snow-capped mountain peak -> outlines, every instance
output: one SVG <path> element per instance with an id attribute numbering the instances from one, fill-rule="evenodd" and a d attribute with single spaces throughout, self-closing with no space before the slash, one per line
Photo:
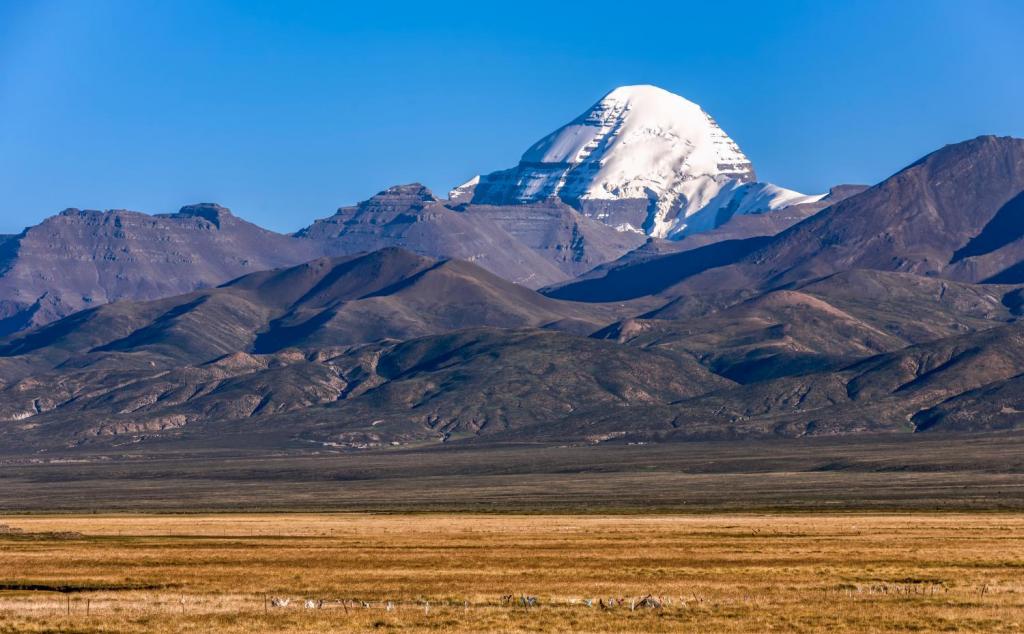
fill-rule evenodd
<path id="1" fill-rule="evenodd" d="M 662 237 L 677 235 L 686 229 L 687 219 L 715 201 L 722 203 L 723 189 L 735 189 L 739 185 L 757 180 L 752 165 L 734 141 L 697 104 L 654 85 L 636 85 L 616 88 L 571 122 L 540 140 L 526 151 L 517 167 L 483 176 L 475 186 L 473 201 L 497 204 L 527 203 L 555 197 L 612 226 L 642 227 L 647 234 Z"/>
<path id="2" fill-rule="evenodd" d="M 683 170 L 711 175 L 721 172 L 753 181 L 753 171 L 749 161 L 735 144 L 697 104 L 655 86 L 639 85 L 616 88 L 577 119 L 538 142 L 523 155 L 522 161 L 526 163 L 582 165 L 588 163 L 600 166 L 599 175 L 607 187 L 639 187 L 641 180 L 649 180 L 656 185 L 670 185 L 655 181 L 655 176 L 670 177 L 684 174 Z"/>

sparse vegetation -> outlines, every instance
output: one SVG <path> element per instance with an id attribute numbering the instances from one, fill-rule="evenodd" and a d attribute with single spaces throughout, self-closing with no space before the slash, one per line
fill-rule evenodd
<path id="1" fill-rule="evenodd" d="M 330 450 L 304 451 L 231 447 L 186 453 L 173 443 L 135 454 L 132 445 L 119 447 L 116 455 L 79 452 L 0 456 L 0 508 L 9 513 L 122 511 L 195 512 L 303 511 L 567 513 L 683 513 L 773 511 L 899 510 L 1024 511 L 1024 433 L 995 433 L 975 436 L 926 434 L 733 442 L 664 443 L 641 445 L 609 443 L 587 446 L 536 444 L 503 446 L 462 444 L 428 449 L 342 452 Z"/>
<path id="2" fill-rule="evenodd" d="M 817 631 L 1022 631 L 1024 620 L 1024 517 L 1014 514 L 607 516 L 542 515 L 536 516 L 311 514 L 225 515 L 23 516 L 2 520 L 30 534 L 83 533 L 80 539 L 0 539 L 0 631 L 203 632 L 366 630 L 478 632 L 483 631 L 712 631 L 716 632 Z M 271 598 L 289 599 L 287 606 L 272 607 Z"/>

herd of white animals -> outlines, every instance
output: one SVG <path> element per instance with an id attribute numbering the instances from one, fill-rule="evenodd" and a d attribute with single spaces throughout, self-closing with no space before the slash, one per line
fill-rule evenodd
<path id="1" fill-rule="evenodd" d="M 569 599 L 560 605 L 569 606 L 598 607 L 602 609 L 628 608 L 632 611 L 639 609 L 659 609 L 673 606 L 672 598 L 649 595 L 627 598 L 622 597 Z M 382 601 L 373 602 L 343 599 L 334 600 L 322 599 L 302 599 L 301 603 L 304 609 L 319 609 L 331 607 L 368 609 L 375 608 L 391 612 L 400 607 L 422 607 L 425 613 L 429 614 L 431 603 L 427 601 L 410 602 Z M 529 608 L 540 607 L 541 603 L 536 596 L 508 594 L 501 597 L 500 606 Z M 292 598 L 275 596 L 268 598 L 269 606 L 275 608 L 287 608 L 293 605 Z M 494 604 L 471 604 L 467 601 L 460 602 L 435 602 L 435 605 L 464 608 L 492 606 Z M 680 596 L 677 603 L 684 609 L 687 605 L 687 600 Z M 702 598 L 694 595 L 693 602 L 703 602 Z M 299 600 L 295 600 L 294 605 L 299 606 Z M 553 601 L 547 605 L 559 605 Z"/>

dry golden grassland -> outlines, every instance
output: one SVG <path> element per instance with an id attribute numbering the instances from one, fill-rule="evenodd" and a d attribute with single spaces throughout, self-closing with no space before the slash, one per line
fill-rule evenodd
<path id="1" fill-rule="evenodd" d="M 365 630 L 481 632 L 486 631 L 691 632 L 846 631 L 1024 631 L 1024 516 L 1016 514 L 831 515 L 537 516 L 312 514 L 164 516 L 13 516 L 0 521 L 25 532 L 0 536 L 0 631 L 161 632 L 304 632 Z M 537 607 L 502 606 L 503 594 L 536 596 Z M 648 593 L 658 598 L 663 607 L 629 607 Z M 288 607 L 267 607 L 270 596 L 292 599 Z M 322 608 L 304 608 L 304 599 L 325 600 Z M 597 602 L 621 597 L 624 602 L 609 609 Z"/>

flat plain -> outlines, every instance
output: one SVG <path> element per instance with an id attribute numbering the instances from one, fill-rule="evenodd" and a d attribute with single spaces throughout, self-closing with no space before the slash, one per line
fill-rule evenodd
<path id="1" fill-rule="evenodd" d="M 468 443 L 421 450 L 348 451 L 305 451 L 154 443 L 143 450 L 127 445 L 107 454 L 39 452 L 0 456 L 0 509 L 7 513 L 128 511 L 193 512 L 314 511 L 562 513 L 684 513 L 771 511 L 898 510 L 1024 511 L 1024 433 L 993 433 L 984 435 L 922 434 L 808 438 L 767 441 L 576 445 L 476 445 Z"/>
<path id="2" fill-rule="evenodd" d="M 588 631 L 629 632 L 1024 631 L 1024 517 L 1018 514 L 720 514 L 677 516 L 406 514 L 356 514 L 73 515 L 12 517 L 3 521 L 23 531 L 0 538 L 0 632 L 153 632 L 336 631 Z M 286 607 L 271 606 L 272 598 L 290 600 Z"/>
<path id="3" fill-rule="evenodd" d="M 14 529 L 0 532 L 0 632 L 178 632 L 449 631 L 723 632 L 1024 631 L 1024 435 L 990 434 L 639 445 L 474 447 L 368 452 L 272 452 L 219 447 L 179 448 L 171 444 L 139 454 L 41 453 L 0 456 L 0 523 Z M 288 599 L 288 606 L 271 606 L 272 598 Z"/>

